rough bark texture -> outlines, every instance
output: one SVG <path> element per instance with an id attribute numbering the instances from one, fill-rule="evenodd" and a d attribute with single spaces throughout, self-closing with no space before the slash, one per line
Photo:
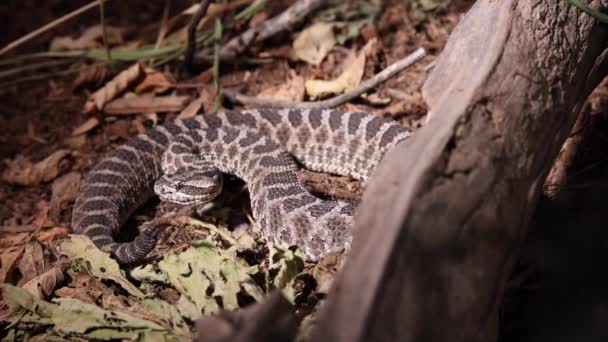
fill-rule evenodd
<path id="1" fill-rule="evenodd" d="M 607 72 L 608 31 L 595 20 L 564 1 L 550 0 L 479 0 L 456 28 L 423 90 L 432 112 L 429 123 L 389 154 L 381 164 L 364 195 L 356 220 L 356 233 L 353 249 L 321 315 L 315 337 L 319 341 L 489 341 L 495 339 L 497 331 L 497 309 L 512 262 L 526 233 L 530 214 L 535 205 L 549 167 L 576 119 L 576 115 L 586 97 Z M 593 9 L 608 6 L 608 0 L 586 1 Z"/>

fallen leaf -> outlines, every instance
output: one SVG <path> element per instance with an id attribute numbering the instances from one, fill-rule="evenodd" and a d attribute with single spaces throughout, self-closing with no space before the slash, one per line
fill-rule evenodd
<path id="1" fill-rule="evenodd" d="M 333 31 L 333 24 L 321 22 L 317 22 L 302 31 L 294 41 L 292 46 L 295 57 L 310 64 L 318 66 L 337 42 Z"/>
<path id="2" fill-rule="evenodd" d="M 317 283 L 317 288 L 316 293 L 327 294 L 329 291 L 336 274 L 342 266 L 345 258 L 343 252 L 331 252 L 326 255 L 315 265 L 311 271 L 312 276 L 314 277 Z"/>
<path id="3" fill-rule="evenodd" d="M 103 27 L 100 25 L 94 25 L 83 32 L 79 38 L 65 37 L 57 37 L 52 40 L 49 49 L 51 51 L 74 50 L 82 50 L 96 48 L 103 46 L 102 38 L 103 36 Z M 109 45 L 121 44 L 123 41 L 122 34 L 122 30 L 119 28 L 106 25 L 106 37 Z"/>
<path id="4" fill-rule="evenodd" d="M 44 272 L 46 264 L 44 257 L 42 244 L 35 240 L 30 240 L 26 245 L 22 256 L 16 265 L 22 277 L 18 284 L 20 285 L 29 281 L 37 277 Z"/>
<path id="5" fill-rule="evenodd" d="M 173 82 L 164 74 L 155 70 L 151 70 L 145 69 L 145 76 L 141 83 L 138 84 L 135 89 L 135 93 L 138 94 L 148 93 L 159 94 L 164 92 L 172 87 Z"/>
<path id="6" fill-rule="evenodd" d="M 343 63 L 342 72 L 336 79 L 328 81 L 322 80 L 307 80 L 305 83 L 306 93 L 313 98 L 318 98 L 342 93 L 351 89 L 359 85 L 362 79 L 365 69 L 366 55 L 369 49 L 375 44 L 375 40 L 371 40 L 357 54 L 351 53 L 349 55 Z"/>
<path id="7" fill-rule="evenodd" d="M 52 180 L 58 176 L 63 170 L 65 166 L 61 163 L 66 157 L 70 155 L 70 151 L 66 150 L 59 150 L 54 152 L 48 157 L 41 161 L 36 163 L 31 162 L 30 160 L 22 156 L 19 156 L 15 159 L 11 161 L 6 161 L 7 165 L 7 169 L 2 174 L 2 179 L 7 182 L 20 185 L 33 185 Z"/>
<path id="8" fill-rule="evenodd" d="M 185 108 L 190 98 L 189 96 L 172 96 L 152 97 L 135 96 L 131 97 L 123 97 L 106 104 L 104 108 L 104 112 L 115 115 L 120 114 L 146 113 L 155 112 L 174 112 L 179 111 Z"/>
<path id="9" fill-rule="evenodd" d="M 90 114 L 103 109 L 108 102 L 114 99 L 135 82 L 142 77 L 144 73 L 140 64 L 136 63 L 116 76 L 103 87 L 97 90 L 97 91 L 90 95 L 84 107 L 84 112 Z"/>
<path id="10" fill-rule="evenodd" d="M 100 120 L 95 117 L 91 117 L 86 121 L 85 122 L 74 129 L 71 134 L 73 136 L 77 136 L 85 133 L 89 131 L 98 126 L 100 122 L 98 121 Z"/>
<path id="11" fill-rule="evenodd" d="M 262 291 L 250 276 L 251 268 L 243 261 L 237 258 L 235 248 L 224 249 L 219 247 L 220 241 L 225 241 L 213 230 L 205 240 L 194 241 L 191 247 L 181 253 L 168 252 L 156 266 L 151 265 L 135 268 L 130 275 L 136 279 L 168 283 L 178 290 L 181 295 L 177 305 L 183 315 L 185 311 L 189 319 L 200 318 L 201 314 L 208 314 L 218 312 L 221 308 L 230 309 L 238 308 L 238 294 L 243 292 L 259 301 L 263 296 Z M 221 299 L 222 307 L 218 304 L 217 298 Z"/>
<path id="12" fill-rule="evenodd" d="M 176 120 L 181 120 L 193 117 L 199 112 L 203 105 L 204 101 L 205 100 L 201 97 L 198 98 L 190 102 L 180 113 L 176 118 Z"/>
<path id="13" fill-rule="evenodd" d="M 111 71 L 107 65 L 103 64 L 89 67 L 85 67 L 81 68 L 79 74 L 73 83 L 72 88 L 74 90 L 81 88 L 88 87 L 93 87 L 97 88 L 101 86 L 111 75 Z"/>
<path id="14" fill-rule="evenodd" d="M 269 262 L 267 276 L 266 280 L 268 289 L 273 289 L 277 288 L 282 290 L 284 296 L 293 304 L 296 294 L 292 285 L 297 275 L 303 271 L 304 267 L 304 258 L 302 252 L 296 247 L 291 247 L 286 244 L 275 244 L 269 243 Z"/>
<path id="15" fill-rule="evenodd" d="M 35 236 L 38 241 L 43 242 L 52 241 L 60 239 L 68 236 L 70 230 L 66 227 L 56 226 L 58 227 L 53 227 L 49 229 L 45 229 L 37 232 L 36 236 Z"/>
<path id="16" fill-rule="evenodd" d="M 24 248 L 15 246 L 15 247 L 4 249 L 0 251 L 0 283 L 6 283 L 13 282 L 13 278 L 14 276 L 13 272 L 17 263 L 17 262 L 23 253 Z"/>
<path id="17" fill-rule="evenodd" d="M 49 210 L 50 206 L 48 201 L 44 200 L 39 200 L 36 204 L 32 222 L 31 223 L 34 227 L 41 228 L 51 227 L 55 225 L 55 223 L 49 216 Z"/>
<path id="18" fill-rule="evenodd" d="M 59 263 L 47 271 L 32 279 L 22 285 L 22 288 L 26 290 L 39 299 L 43 299 L 49 296 L 58 285 L 63 282 L 64 278 L 63 269 L 65 268 L 65 264 Z"/>
<path id="19" fill-rule="evenodd" d="M 79 191 L 81 178 L 81 174 L 77 172 L 70 172 L 54 180 L 51 186 L 51 199 L 49 205 L 49 216 L 55 221 L 59 221 L 61 212 L 65 209 L 67 204 L 69 204 L 75 200 Z"/>
<path id="20" fill-rule="evenodd" d="M 148 320 L 142 319 L 117 311 L 102 309 L 95 305 L 88 304 L 72 298 L 57 298 L 54 303 L 38 299 L 23 289 L 6 284 L 0 284 L 2 295 L 9 308 L 9 319 L 13 322 L 30 323 L 36 325 L 40 328 L 46 326 L 62 335 L 76 336 L 96 340 L 140 340 L 144 341 L 165 340 L 175 340 L 178 336 L 172 336 L 171 332 L 157 323 Z"/>
<path id="21" fill-rule="evenodd" d="M 82 147 L 86 144 L 88 139 L 86 135 L 82 134 L 81 135 L 73 136 L 69 136 L 63 139 L 63 143 L 68 147 L 72 148 L 73 149 L 78 149 Z"/>
<path id="22" fill-rule="evenodd" d="M 143 297 L 143 293 L 125 278 L 122 273 L 117 262 L 109 256 L 109 254 L 97 249 L 91 240 L 84 236 L 80 235 L 70 235 L 61 245 L 60 250 L 61 254 L 68 256 L 72 261 L 78 263 L 92 275 L 98 278 L 103 279 L 111 280 L 117 283 L 124 289 L 132 295 L 138 297 Z"/>
<path id="23" fill-rule="evenodd" d="M 261 92 L 256 95 L 260 98 L 270 99 L 290 101 L 295 102 L 299 102 L 304 99 L 305 93 L 304 79 L 298 75 L 292 70 L 290 70 L 289 79 L 284 83 L 273 87 L 267 88 Z"/>

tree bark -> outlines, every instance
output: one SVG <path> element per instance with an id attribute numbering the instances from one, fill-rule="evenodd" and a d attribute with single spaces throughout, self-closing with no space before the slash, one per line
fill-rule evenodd
<path id="1" fill-rule="evenodd" d="M 504 284 L 528 227 L 528 222 L 552 162 L 568 134 L 585 99 L 608 71 L 608 29 L 564 0 L 479 0 L 457 26 L 422 91 L 431 108 L 430 120 L 426 125 L 388 154 L 371 180 L 357 215 L 354 246 L 319 318 L 315 336 L 317 341 L 495 341 L 497 334 L 497 309 L 502 297 Z M 608 0 L 585 1 L 592 8 L 608 7 Z"/>

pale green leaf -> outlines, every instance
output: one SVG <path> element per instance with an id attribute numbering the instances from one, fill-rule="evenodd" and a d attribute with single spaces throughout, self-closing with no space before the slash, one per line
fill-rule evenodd
<path id="1" fill-rule="evenodd" d="M 125 278 L 117 262 L 111 258 L 109 254 L 98 249 L 89 238 L 82 235 L 71 235 L 61 243 L 60 252 L 85 269 L 89 273 L 95 277 L 101 279 L 111 280 L 117 283 L 124 289 L 132 295 L 140 298 L 144 296 L 142 292 Z"/>

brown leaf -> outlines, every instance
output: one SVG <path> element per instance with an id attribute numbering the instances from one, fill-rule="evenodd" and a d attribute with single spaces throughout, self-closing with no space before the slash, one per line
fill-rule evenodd
<path id="1" fill-rule="evenodd" d="M 93 67 L 87 67 L 81 68 L 80 72 L 78 76 L 74 81 L 72 88 L 74 90 L 84 87 L 100 87 L 111 75 L 110 69 L 105 65 L 98 65 Z"/>
<path id="2" fill-rule="evenodd" d="M 55 225 L 55 222 L 49 218 L 49 207 L 50 209 L 49 203 L 45 200 L 41 200 L 36 203 L 35 212 L 33 216 L 32 225 L 39 228 L 44 227 L 51 227 Z"/>
<path id="3" fill-rule="evenodd" d="M 49 214 L 54 221 L 59 221 L 60 215 L 63 209 L 65 209 L 66 205 L 75 200 L 78 194 L 81 178 L 81 174 L 76 172 L 71 172 L 54 180 L 51 187 L 51 198 L 49 206 Z"/>
<path id="4" fill-rule="evenodd" d="M 173 82 L 164 74 L 160 72 L 153 70 L 146 70 L 146 75 L 142 82 L 137 85 L 135 89 L 135 93 L 138 94 L 148 93 L 159 94 L 164 92 L 172 87 Z"/>
<path id="5" fill-rule="evenodd" d="M 104 293 L 110 293 L 111 291 L 107 286 L 97 279 L 86 273 L 77 273 L 71 280 L 68 286 L 59 289 L 54 292 L 59 297 L 66 297 L 78 299 L 86 303 L 95 304 L 97 305 Z"/>
<path id="6" fill-rule="evenodd" d="M 72 131 L 71 135 L 74 136 L 80 135 L 85 133 L 89 131 L 98 126 L 100 122 L 98 121 L 100 120 L 95 117 L 91 117 L 86 121 L 82 124 L 77 127 Z"/>
<path id="7" fill-rule="evenodd" d="M 25 246 L 24 252 L 17 264 L 17 268 L 21 274 L 22 277 L 19 282 L 21 284 L 27 282 L 43 273 L 45 268 L 45 263 L 42 245 L 38 241 L 34 240 L 30 240 Z"/>
<path id="8" fill-rule="evenodd" d="M 82 134 L 81 135 L 73 136 L 69 136 L 64 139 L 63 142 L 67 147 L 69 147 L 73 149 L 78 149 L 82 147 L 86 144 L 88 139 L 86 135 Z"/>
<path id="9" fill-rule="evenodd" d="M 7 161 L 7 168 L 2 174 L 2 179 L 7 182 L 14 184 L 25 185 L 32 185 L 50 181 L 57 177 L 61 173 L 65 166 L 62 162 L 66 157 L 70 155 L 70 151 L 64 149 L 53 152 L 50 156 L 39 162 L 35 163 L 22 156 L 18 156 L 15 160 Z"/>
<path id="10" fill-rule="evenodd" d="M 184 108 L 176 118 L 176 120 L 180 120 L 190 118 L 194 116 L 199 112 L 203 105 L 204 101 L 205 100 L 201 97 L 198 98 L 190 102 L 186 108 Z"/>
<path id="11" fill-rule="evenodd" d="M 283 100 L 297 102 L 304 100 L 305 92 L 304 79 L 296 74 L 293 70 L 290 70 L 289 79 L 284 83 L 277 86 L 267 88 L 261 92 L 257 94 L 257 97 L 268 99 Z"/>
<path id="12" fill-rule="evenodd" d="M 108 102 L 114 99 L 136 81 L 143 76 L 143 68 L 137 63 L 120 73 L 104 86 L 91 95 L 85 104 L 84 108 L 84 112 L 90 114 L 103 109 Z"/>
<path id="13" fill-rule="evenodd" d="M 59 239 L 66 237 L 71 232 L 68 228 L 60 226 L 59 226 L 48 229 L 45 229 L 41 231 L 39 231 L 36 235 L 36 239 L 41 242 L 53 241 Z"/>
<path id="14" fill-rule="evenodd" d="M 109 103 L 105 106 L 104 111 L 109 114 L 128 114 L 139 113 L 162 112 L 172 112 L 179 111 L 186 107 L 189 100 L 189 96 L 174 96 L 152 97 L 133 96 L 117 99 Z"/>
<path id="15" fill-rule="evenodd" d="M 0 283 L 12 283 L 14 275 L 13 271 L 14 271 L 16 264 L 18 260 L 21 256 L 23 254 L 24 248 L 15 246 L 6 249 L 0 250 Z M 24 236 L 28 236 L 25 233 Z"/>
<path id="16" fill-rule="evenodd" d="M 64 278 L 63 271 L 65 267 L 65 264 L 60 262 L 52 268 L 36 277 L 25 283 L 22 287 L 33 295 L 40 299 L 43 299 L 49 296 L 58 285 L 63 282 Z"/>

